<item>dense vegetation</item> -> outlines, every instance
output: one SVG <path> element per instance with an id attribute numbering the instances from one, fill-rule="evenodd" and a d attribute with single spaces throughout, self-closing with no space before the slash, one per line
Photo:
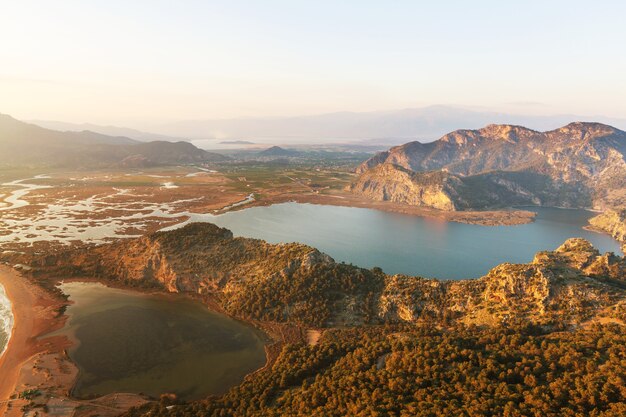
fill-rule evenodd
<path id="1" fill-rule="evenodd" d="M 580 239 L 570 239 L 555 251 L 541 252 L 529 264 L 504 264 L 494 268 L 486 276 L 475 280 L 443 281 L 398 275 L 386 275 L 378 267 L 369 270 L 337 262 L 315 249 L 301 244 L 270 244 L 260 240 L 236 237 L 228 230 L 206 223 L 194 223 L 177 230 L 156 233 L 140 238 L 46 257 L 32 263 L 34 276 L 42 282 L 48 277 L 71 276 L 91 276 L 134 287 L 150 287 L 175 292 L 184 292 L 207 296 L 227 312 L 239 318 L 317 327 L 408 322 L 432 322 L 441 324 L 451 320 L 477 324 L 497 325 L 503 322 L 531 322 L 555 327 L 575 324 L 601 316 L 610 319 L 626 308 L 623 278 L 626 274 L 626 259 L 609 254 L 601 255 L 590 243 Z"/>
<path id="2" fill-rule="evenodd" d="M 379 270 L 369 271 L 344 264 L 330 263 L 319 263 L 306 270 L 296 269 L 292 274 L 278 274 L 268 280 L 250 280 L 241 282 L 237 292 L 231 296 L 225 304 L 225 308 L 231 313 L 239 317 L 270 321 L 289 321 L 294 323 L 321 326 L 329 324 L 339 324 L 333 322 L 342 318 L 332 313 L 340 310 L 353 315 L 348 322 L 354 323 L 360 319 L 369 323 L 376 315 L 376 293 L 382 290 L 384 283 L 384 274 Z M 354 305 L 339 309 L 337 305 L 343 301 L 345 294 L 350 294 Z"/>
<path id="3" fill-rule="evenodd" d="M 279 342 L 270 346 L 269 365 L 223 396 L 189 404 L 178 404 L 172 396 L 128 412 L 128 416 L 407 416 L 617 416 L 626 413 L 626 332 L 623 326 L 626 309 L 624 288 L 625 258 L 609 254 L 602 255 L 587 241 L 571 238 L 554 251 L 539 252 L 529 264 L 502 264 L 477 280 L 447 281 L 385 274 L 379 269 L 367 270 L 336 262 L 313 248 L 297 244 L 271 244 L 258 240 L 233 237 L 232 232 L 210 224 L 191 224 L 183 228 L 46 259 L 35 270 L 37 276 L 91 275 L 128 284 L 151 283 L 167 290 L 207 295 L 233 316 L 261 321 L 277 330 Z M 301 336 L 286 339 L 279 324 L 298 327 L 299 333 L 312 327 L 327 328 L 319 344 L 311 347 L 301 342 Z"/>
<path id="4" fill-rule="evenodd" d="M 329 330 L 317 347 L 298 344 L 286 345 L 271 369 L 258 373 L 222 397 L 191 404 L 173 405 L 169 400 L 129 411 L 127 417 L 144 416 L 385 416 L 623 416 L 626 412 L 626 334 L 620 325 L 604 325 L 570 332 L 542 334 L 541 329 L 529 326 L 523 328 L 495 329 L 461 328 L 445 331 L 413 327 L 372 327 L 354 330 Z"/>
<path id="5" fill-rule="evenodd" d="M 35 277 L 45 282 L 47 276 L 92 276 L 118 282 L 132 288 L 157 288 L 208 295 L 218 302 L 224 310 L 240 318 L 284 322 L 312 326 L 339 324 L 346 320 L 353 325 L 371 321 L 376 313 L 377 295 L 383 290 L 385 275 L 379 268 L 368 270 L 337 262 L 313 248 L 299 244 L 269 244 L 261 240 L 233 237 L 231 232 L 208 223 L 195 223 L 176 230 L 156 233 L 139 239 L 119 242 L 82 251 L 72 251 L 40 260 L 46 267 L 36 270 Z"/>

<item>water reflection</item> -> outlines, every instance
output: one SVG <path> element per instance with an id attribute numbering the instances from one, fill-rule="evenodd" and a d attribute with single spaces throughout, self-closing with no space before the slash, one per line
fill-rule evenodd
<path id="1" fill-rule="evenodd" d="M 535 253 L 542 250 L 553 250 L 570 237 L 582 237 L 589 240 L 602 252 L 611 251 L 621 254 L 620 245 L 607 235 L 584 230 L 587 220 L 594 214 L 587 211 L 550 208 L 533 208 L 537 213 L 536 222 L 528 224 L 513 226 L 484 226 L 463 224 L 394 213 L 358 208 L 291 203 L 287 203 L 264 207 L 256 207 L 217 216 L 209 215 L 193 215 L 189 221 L 208 221 L 230 229 L 237 235 L 263 239 L 273 243 L 286 242 L 302 242 L 317 248 L 339 260 L 370 268 L 377 265 L 389 273 L 401 273 L 448 279 L 474 278 L 484 275 L 489 269 L 503 262 L 525 263 L 531 261 Z"/>

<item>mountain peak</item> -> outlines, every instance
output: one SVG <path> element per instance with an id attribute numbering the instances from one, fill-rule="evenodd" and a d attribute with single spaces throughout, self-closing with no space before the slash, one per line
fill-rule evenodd
<path id="1" fill-rule="evenodd" d="M 455 209 L 482 209 L 499 206 L 505 201 L 510 205 L 551 205 L 573 207 L 587 207 L 620 204 L 612 195 L 621 195 L 626 171 L 626 133 L 610 126 L 599 123 L 573 122 L 557 130 L 542 132 L 515 125 L 503 124 L 491 124 L 477 130 L 457 130 L 447 134 L 437 141 L 427 143 L 411 142 L 377 154 L 360 165 L 356 172 L 363 177 L 354 183 L 362 185 L 353 189 L 354 193 L 381 198 L 393 198 L 408 201 L 408 195 L 423 193 L 412 177 L 401 182 L 394 177 L 392 181 L 380 171 L 366 172 L 382 164 L 395 164 L 414 172 L 444 171 L 462 177 L 454 185 Z M 434 202 L 416 201 L 410 204 L 432 206 Z M 374 194 L 372 189 L 375 185 L 380 194 Z"/>
<path id="2" fill-rule="evenodd" d="M 512 132 L 537 132 L 534 130 L 523 126 L 511 124 L 497 124 L 489 124 L 478 131 L 487 132 L 501 132 L 505 133 Z"/>
<path id="3" fill-rule="evenodd" d="M 454 143 L 458 145 L 466 145 L 473 141 L 482 139 L 503 140 L 510 142 L 517 142 L 520 138 L 538 134 L 539 132 L 533 130 L 522 126 L 506 124 L 490 124 L 478 130 L 456 130 L 441 137 L 437 142 Z"/>
<path id="4" fill-rule="evenodd" d="M 282 157 L 297 156 L 298 152 L 293 150 L 283 148 L 279 146 L 273 146 L 260 152 L 259 151 L 259 156 L 270 157 Z"/>
<path id="5" fill-rule="evenodd" d="M 591 122 L 575 121 L 555 130 L 556 132 L 572 134 L 590 133 L 593 134 L 613 134 L 619 132 L 623 132 L 618 129 L 612 126 L 601 123 L 595 122 Z"/>
<path id="6" fill-rule="evenodd" d="M 503 139 L 509 141 L 517 141 L 522 137 L 536 134 L 540 132 L 518 125 L 504 124 L 489 124 L 478 131 L 480 135 L 494 139 Z"/>

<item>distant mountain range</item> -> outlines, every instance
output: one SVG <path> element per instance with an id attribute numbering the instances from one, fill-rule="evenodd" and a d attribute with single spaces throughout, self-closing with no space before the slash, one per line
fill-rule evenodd
<path id="1" fill-rule="evenodd" d="M 231 141 L 225 140 L 227 141 L 220 141 L 219 144 L 228 145 L 254 145 L 255 143 L 250 141 L 240 140 L 229 140 Z"/>
<path id="2" fill-rule="evenodd" d="M 29 122 L 48 129 L 64 131 L 89 131 L 111 136 L 122 136 L 141 141 L 163 140 L 168 141 L 201 141 L 205 149 L 219 149 L 220 145 L 249 145 L 254 144 L 287 145 L 357 144 L 371 146 L 394 146 L 413 140 L 429 142 L 455 129 L 476 129 L 492 123 L 528 126 L 533 129 L 542 131 L 554 129 L 574 120 L 593 120 L 626 129 L 626 119 L 596 116 L 584 117 L 573 115 L 532 116 L 483 111 L 447 106 L 430 106 L 422 108 L 366 112 L 340 112 L 306 116 L 192 120 L 152 125 L 149 129 L 157 134 L 131 128 L 84 123 L 80 124 L 46 120 L 33 120 Z"/>
<path id="3" fill-rule="evenodd" d="M 163 141 L 141 142 L 122 136 L 110 136 L 89 131 L 73 132 L 61 132 L 19 121 L 7 115 L 0 115 L 0 164 L 7 166 L 42 166 L 70 168 L 82 168 L 128 166 L 136 167 L 221 161 L 229 158 L 218 154 L 204 151 L 187 142 L 173 142 Z"/>
<path id="4" fill-rule="evenodd" d="M 386 111 L 364 112 L 342 112 L 308 116 L 265 118 L 216 119 L 183 121 L 156 126 L 152 129 L 163 134 L 194 139 L 247 139 L 262 143 L 285 144 L 336 143 L 361 141 L 365 140 L 371 144 L 373 139 L 376 144 L 384 142 L 387 146 L 404 143 L 409 140 L 431 141 L 455 129 L 476 129 L 491 123 L 522 125 L 538 130 L 550 130 L 563 125 L 572 120 L 582 120 L 590 118 L 573 115 L 539 116 L 517 115 L 444 106 L 432 106 L 428 107 Z M 626 120 L 593 116 L 593 120 L 617 126 L 626 129 Z"/>
<path id="5" fill-rule="evenodd" d="M 490 125 L 478 130 L 457 130 L 432 143 L 410 142 L 379 153 L 362 164 L 356 171 L 361 175 L 349 188 L 354 192 L 378 200 L 388 200 L 449 210 L 478 209 L 526 204 L 604 209 L 626 207 L 626 132 L 604 124 L 575 122 L 554 130 L 542 132 L 514 125 Z"/>
<path id="6" fill-rule="evenodd" d="M 146 132 L 130 128 L 114 126 L 107 126 L 88 123 L 71 123 L 58 121 L 42 120 L 30 120 L 26 122 L 48 129 L 59 131 L 77 132 L 90 131 L 110 136 L 125 137 L 144 142 L 149 141 L 168 141 L 172 142 L 185 141 L 183 138 Z"/>

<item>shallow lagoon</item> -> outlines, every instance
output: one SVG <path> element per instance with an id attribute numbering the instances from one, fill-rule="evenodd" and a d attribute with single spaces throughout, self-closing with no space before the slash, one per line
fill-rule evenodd
<path id="1" fill-rule="evenodd" d="M 143 393 L 156 397 L 163 392 L 172 392 L 184 399 L 198 399 L 210 394 L 219 394 L 242 381 L 245 375 L 263 366 L 266 361 L 262 333 L 246 324 L 209 310 L 200 303 L 178 295 L 153 295 L 112 288 L 96 283 L 74 283 L 64 283 L 60 287 L 73 303 L 67 308 L 68 322 L 59 333 L 67 335 L 76 342 L 69 352 L 71 358 L 78 365 L 80 372 L 73 394 L 80 398 L 117 392 Z"/>

